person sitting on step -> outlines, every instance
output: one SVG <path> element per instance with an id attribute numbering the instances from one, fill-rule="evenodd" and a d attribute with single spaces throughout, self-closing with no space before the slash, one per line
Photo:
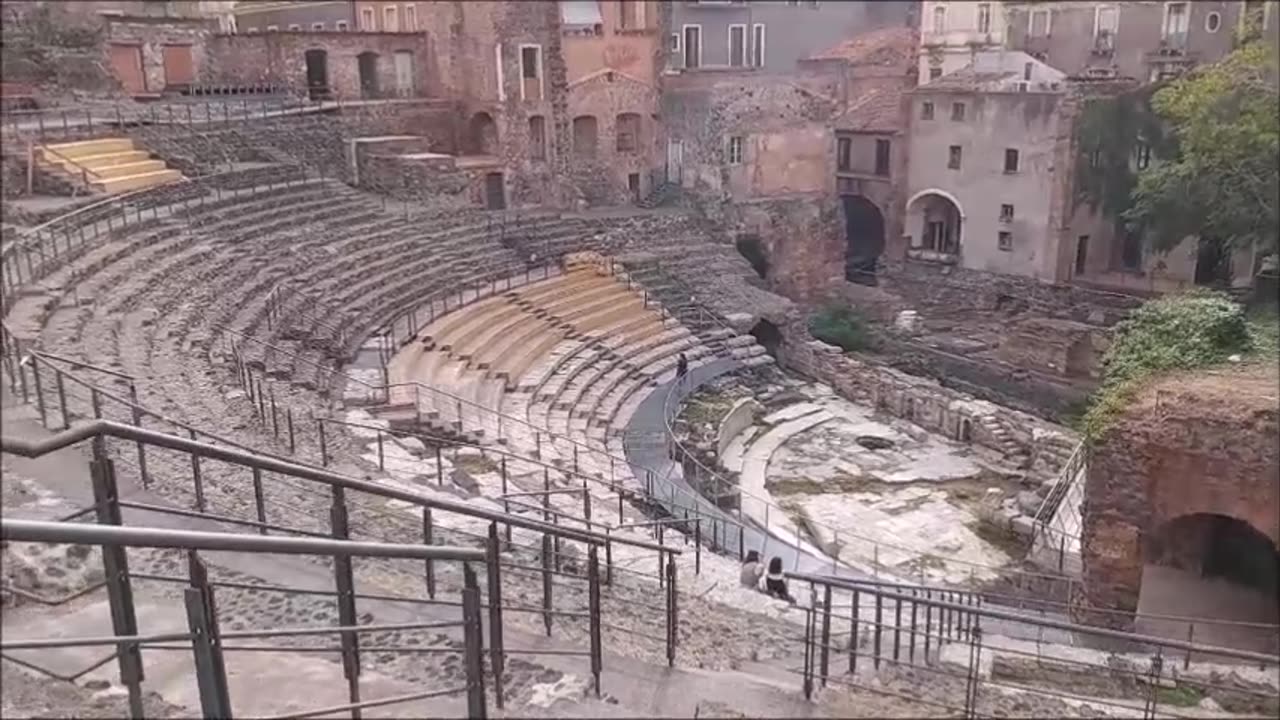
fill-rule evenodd
<path id="1" fill-rule="evenodd" d="M 751 550 L 747 554 L 741 568 L 740 579 L 742 586 L 754 589 L 758 589 L 760 581 L 764 573 L 764 565 L 757 551 Z"/>
<path id="2" fill-rule="evenodd" d="M 783 570 L 782 559 L 775 555 L 770 561 L 765 581 L 765 591 L 771 596 L 795 604 L 795 599 L 789 594 Z"/>

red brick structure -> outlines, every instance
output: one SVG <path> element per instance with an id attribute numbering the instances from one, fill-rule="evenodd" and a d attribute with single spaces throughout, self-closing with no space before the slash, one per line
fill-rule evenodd
<path id="1" fill-rule="evenodd" d="M 1237 520 L 1271 541 L 1273 554 L 1280 538 L 1280 448 L 1277 444 L 1280 390 L 1274 365 L 1174 375 L 1146 386 L 1095 447 L 1090 461 L 1083 512 L 1082 552 L 1084 584 L 1082 606 L 1133 611 L 1137 608 L 1145 563 L 1177 563 L 1183 569 L 1197 571 L 1211 549 L 1193 536 L 1202 528 L 1185 520 L 1190 516 L 1220 516 Z M 1133 617 L 1081 611 L 1081 620 L 1128 627 Z"/>

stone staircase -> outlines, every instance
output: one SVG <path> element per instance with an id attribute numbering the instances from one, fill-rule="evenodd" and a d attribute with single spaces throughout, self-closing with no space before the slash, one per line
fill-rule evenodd
<path id="1" fill-rule="evenodd" d="M 101 139 L 39 145 L 36 149 L 36 170 L 46 174 L 78 191 L 111 194 L 140 189 L 175 181 L 183 177 L 179 171 L 167 167 L 163 160 L 153 159 L 147 151 L 137 149 L 130 138 L 105 138 Z"/>
<path id="2" fill-rule="evenodd" d="M 636 206 L 645 209 L 651 209 L 664 206 L 670 203 L 678 197 L 680 192 L 680 186 L 670 182 L 664 181 L 655 185 L 645 197 L 636 202 Z"/>

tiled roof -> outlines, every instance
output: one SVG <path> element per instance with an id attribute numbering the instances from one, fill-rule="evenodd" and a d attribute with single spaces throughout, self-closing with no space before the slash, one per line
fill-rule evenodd
<path id="1" fill-rule="evenodd" d="M 902 116 L 902 100 L 904 88 L 899 80 L 884 82 L 868 88 L 863 85 L 864 90 L 861 96 L 850 101 L 850 107 L 834 119 L 833 123 L 836 129 L 859 132 L 897 132 L 906 125 Z"/>
<path id="2" fill-rule="evenodd" d="M 903 27 L 889 27 L 861 34 L 810 56 L 812 60 L 842 59 L 852 65 L 898 66 L 909 67 L 914 63 L 918 36 L 914 29 Z"/>

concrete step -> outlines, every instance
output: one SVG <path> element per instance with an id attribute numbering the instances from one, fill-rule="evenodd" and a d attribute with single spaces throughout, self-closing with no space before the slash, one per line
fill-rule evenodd
<path id="1" fill-rule="evenodd" d="M 96 190 L 104 192 L 113 193 L 149 187 L 179 180 L 183 177 L 177 170 L 166 169 L 150 172 L 91 181 L 91 187 Z"/>

